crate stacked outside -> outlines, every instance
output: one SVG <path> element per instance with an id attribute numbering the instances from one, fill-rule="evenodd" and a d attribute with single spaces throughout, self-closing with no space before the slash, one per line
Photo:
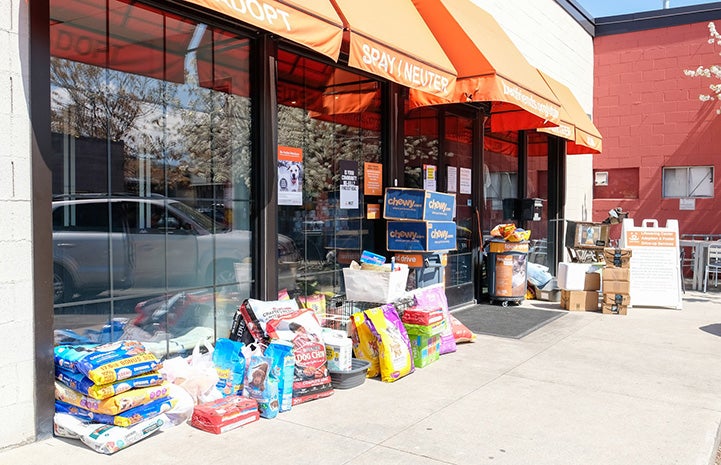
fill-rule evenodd
<path id="1" fill-rule="evenodd" d="M 609 248 L 605 248 L 604 252 L 605 266 L 603 270 L 601 307 L 604 314 L 613 314 L 626 315 L 630 299 L 630 260 L 632 252 L 631 249 Z"/>
<path id="2" fill-rule="evenodd" d="M 601 285 L 601 277 L 599 273 L 599 265 L 584 263 L 575 263 L 561 262 L 558 268 L 558 283 L 561 290 L 561 297 L 560 304 L 561 308 L 571 311 L 598 311 L 599 307 L 599 292 Z"/>

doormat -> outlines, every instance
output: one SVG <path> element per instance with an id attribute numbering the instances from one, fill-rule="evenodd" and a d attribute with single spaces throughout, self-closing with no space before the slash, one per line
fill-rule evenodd
<path id="1" fill-rule="evenodd" d="M 477 334 L 491 335 L 501 337 L 519 339 L 568 313 L 566 312 L 511 306 L 506 307 L 498 306 L 477 304 L 451 313 L 473 332 Z"/>

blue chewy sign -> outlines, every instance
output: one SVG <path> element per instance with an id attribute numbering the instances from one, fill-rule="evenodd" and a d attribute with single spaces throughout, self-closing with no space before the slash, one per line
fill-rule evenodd
<path id="1" fill-rule="evenodd" d="M 452 221 L 454 216 L 455 206 L 455 195 L 430 191 L 426 191 L 425 195 L 423 217 L 422 219 L 428 221 Z"/>
<path id="2" fill-rule="evenodd" d="M 389 219 L 436 221 L 452 221 L 455 213 L 455 195 L 419 189 L 405 188 L 387 188 L 385 193 L 384 206 L 384 218 Z"/>
<path id="3" fill-rule="evenodd" d="M 392 251 L 416 251 L 420 252 L 454 250 L 456 249 L 456 224 L 452 222 L 405 221 L 387 221 L 387 250 Z"/>
<path id="4" fill-rule="evenodd" d="M 421 189 L 399 188 L 387 188 L 385 193 L 384 210 L 384 218 L 391 219 L 401 219 L 422 220 L 425 197 L 425 191 Z"/>

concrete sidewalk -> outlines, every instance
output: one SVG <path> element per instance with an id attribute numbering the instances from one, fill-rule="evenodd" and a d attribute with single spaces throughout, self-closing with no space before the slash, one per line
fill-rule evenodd
<path id="1" fill-rule="evenodd" d="M 151 437 L 111 456 L 100 455 L 76 441 L 55 438 L 0 452 L 0 465 L 23 465 L 133 463 L 195 465 L 224 464 L 302 465 L 467 464 L 562 465 L 706 465 L 714 463 L 721 412 L 721 295 L 714 293 L 686 292 L 683 309 L 632 308 L 627 316 L 571 312 L 519 340 L 479 335 L 477 342 L 459 346 L 458 351 L 392 384 L 368 379 L 361 387 L 337 391 L 330 397 L 301 405 L 273 420 L 262 420 L 222 435 L 214 435 L 183 425 Z M 526 300 L 524 307 L 559 308 L 554 304 Z"/>

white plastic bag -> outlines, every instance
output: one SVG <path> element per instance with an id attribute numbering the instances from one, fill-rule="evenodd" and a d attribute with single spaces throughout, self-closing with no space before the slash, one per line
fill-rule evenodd
<path id="1" fill-rule="evenodd" d="M 223 394 L 215 387 L 219 380 L 218 374 L 212 359 L 213 347 L 208 339 L 203 339 L 196 344 L 190 357 L 185 359 L 187 366 L 187 372 L 184 377 L 177 377 L 185 371 L 177 366 L 175 366 L 177 362 L 171 362 L 171 372 L 175 373 L 174 383 L 179 385 L 189 393 L 195 404 L 212 401 L 221 398 Z M 202 345 L 208 350 L 205 354 L 200 351 Z"/>

